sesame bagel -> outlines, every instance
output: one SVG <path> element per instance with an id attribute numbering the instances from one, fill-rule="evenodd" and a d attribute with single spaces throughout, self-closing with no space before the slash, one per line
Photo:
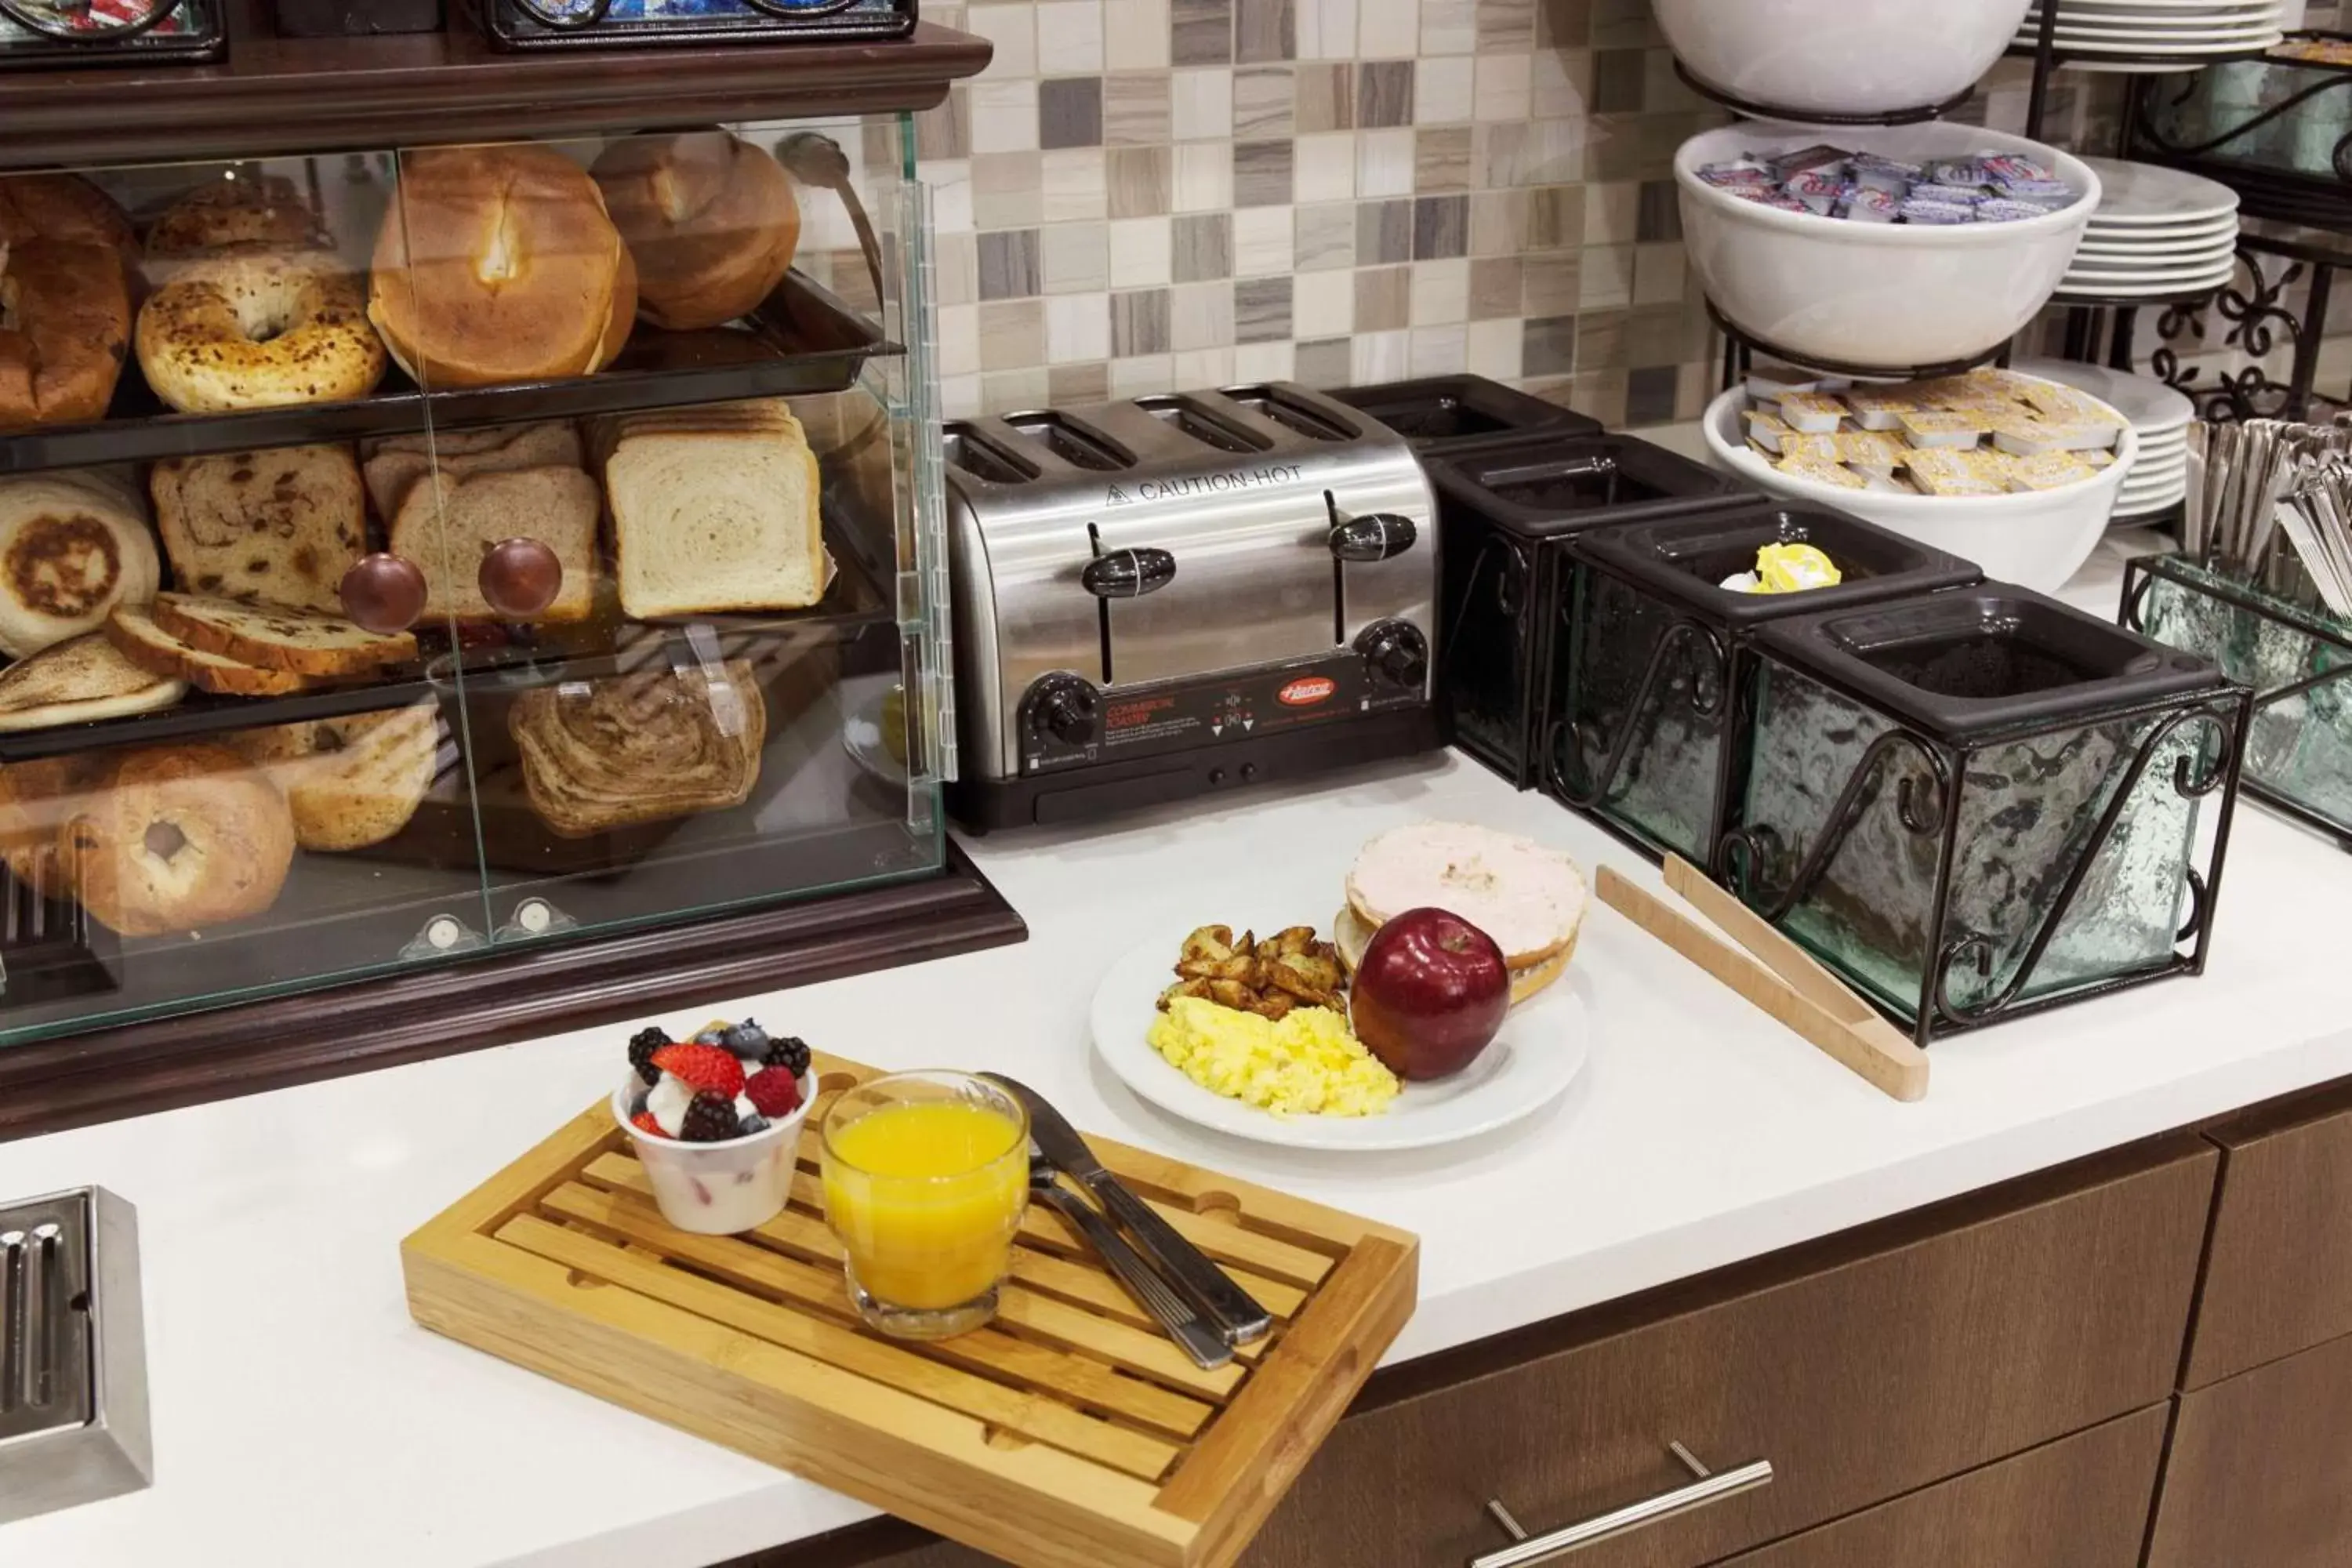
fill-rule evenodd
<path id="1" fill-rule="evenodd" d="M 367 322 L 361 285 L 347 274 L 310 258 L 266 254 L 227 254 L 194 260 L 150 297 L 138 315 L 137 356 L 150 385 L 163 401 L 182 412 L 205 412 L 346 400 L 373 392 L 385 369 L 385 352 Z"/>

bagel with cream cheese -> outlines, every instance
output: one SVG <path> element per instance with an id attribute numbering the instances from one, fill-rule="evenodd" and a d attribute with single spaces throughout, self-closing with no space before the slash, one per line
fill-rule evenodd
<path id="1" fill-rule="evenodd" d="M 635 307 L 635 271 L 594 181 L 580 166 L 545 146 L 516 144 L 431 149 L 404 157 L 400 197 L 378 233 L 367 310 L 393 358 L 419 383 L 435 388 L 502 384 L 587 374 L 609 363 L 625 341 Z"/>
<path id="2" fill-rule="evenodd" d="M 327 260 L 299 255 L 228 253 L 194 259 L 148 298 L 139 314 L 136 337 L 140 364 L 151 387 L 164 402 L 182 412 L 208 412 L 345 400 L 364 396 L 374 389 L 385 370 L 384 350 L 367 322 L 359 282 Z"/>
<path id="3" fill-rule="evenodd" d="M 1347 880 L 1347 906 L 1335 924 L 1334 942 L 1351 973 L 1371 936 L 1385 921 L 1411 908 L 1442 908 L 1487 933 L 1505 952 L 1514 1005 L 1525 1001 L 1561 976 L 1571 959 L 1590 898 L 1585 879 L 1569 856 L 1535 841 L 1470 824 L 1424 823 L 1391 830 L 1371 839 L 1361 848 Z"/>

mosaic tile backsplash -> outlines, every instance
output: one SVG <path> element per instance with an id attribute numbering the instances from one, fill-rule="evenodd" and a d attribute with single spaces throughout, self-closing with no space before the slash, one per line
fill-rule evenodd
<path id="1" fill-rule="evenodd" d="M 1465 370 L 1506 380 L 1619 426 L 1696 416 L 1718 382 L 1718 349 L 1684 258 L 1671 163 L 1681 142 L 1726 117 L 1679 81 L 1644 0 L 978 0 L 925 8 L 927 17 L 992 39 L 992 66 L 917 121 L 921 171 L 935 191 L 938 324 L 945 412 L 951 416 L 1273 377 L 1332 386 Z M 2114 81 L 2067 77 L 2052 100 L 2053 138 L 2100 149 L 2113 145 Z M 2014 60 L 2000 66 L 1964 117 L 2021 129 L 2030 75 Z"/>

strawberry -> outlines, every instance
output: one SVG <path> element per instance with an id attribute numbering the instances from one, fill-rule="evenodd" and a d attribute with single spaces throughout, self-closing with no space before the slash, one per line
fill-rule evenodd
<path id="1" fill-rule="evenodd" d="M 740 1060 L 723 1047 L 688 1043 L 670 1046 L 654 1053 L 650 1059 L 656 1068 L 677 1077 L 698 1094 L 714 1094 L 730 1101 L 744 1090 L 744 1076 Z"/>
<path id="2" fill-rule="evenodd" d="M 768 1068 L 756 1073 L 748 1079 L 743 1090 L 761 1115 L 772 1120 L 789 1116 L 803 1101 L 799 1086 L 793 1073 L 778 1068 Z"/>
<path id="3" fill-rule="evenodd" d="M 667 1137 L 650 1110 L 639 1110 L 631 1120 L 632 1125 L 641 1131 L 655 1136 Z"/>

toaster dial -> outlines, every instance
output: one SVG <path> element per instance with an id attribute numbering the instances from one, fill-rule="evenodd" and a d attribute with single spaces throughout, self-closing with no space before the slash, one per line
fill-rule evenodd
<path id="1" fill-rule="evenodd" d="M 1369 626 L 1358 637 L 1355 646 L 1370 668 L 1376 681 L 1384 681 L 1395 687 L 1418 690 L 1425 684 L 1428 671 L 1427 642 L 1418 626 L 1406 621 L 1386 620 Z"/>
<path id="2" fill-rule="evenodd" d="M 1049 738 L 1069 747 L 1084 747 L 1096 737 L 1098 703 L 1096 691 L 1088 682 L 1074 675 L 1059 672 L 1044 676 L 1031 687 L 1024 702 L 1031 728 L 1041 738 Z"/>

